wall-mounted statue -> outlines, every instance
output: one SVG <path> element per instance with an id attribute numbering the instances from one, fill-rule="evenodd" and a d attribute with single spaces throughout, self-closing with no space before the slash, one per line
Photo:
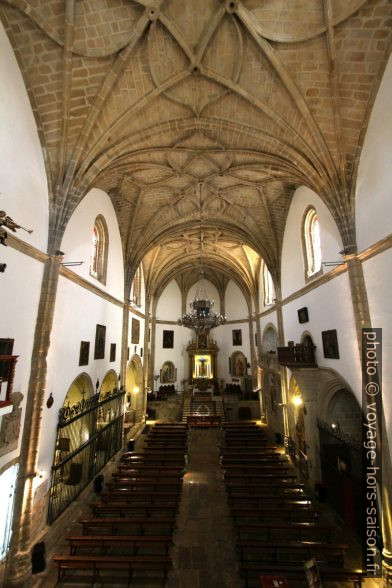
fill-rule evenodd
<path id="1" fill-rule="evenodd" d="M 21 229 L 31 234 L 33 231 L 19 225 L 9 216 L 8 217 L 5 211 L 0 211 L 0 244 L 7 246 L 6 241 L 8 234 L 5 228 L 9 229 L 15 233 L 17 229 Z"/>

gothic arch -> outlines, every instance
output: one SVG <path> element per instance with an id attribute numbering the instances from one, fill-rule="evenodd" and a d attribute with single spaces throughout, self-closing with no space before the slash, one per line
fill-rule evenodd
<path id="1" fill-rule="evenodd" d="M 64 407 L 68 404 L 71 406 L 82 400 L 83 398 L 87 399 L 95 394 L 94 387 L 92 383 L 91 378 L 87 373 L 83 372 L 76 377 L 71 384 L 68 389 L 64 399 L 63 405 Z"/>
<path id="2" fill-rule="evenodd" d="M 143 367 L 140 355 L 134 354 L 128 363 L 126 373 L 126 388 L 127 394 L 131 401 L 131 406 L 136 412 L 137 420 L 140 420 L 145 406 L 143 379 Z"/>

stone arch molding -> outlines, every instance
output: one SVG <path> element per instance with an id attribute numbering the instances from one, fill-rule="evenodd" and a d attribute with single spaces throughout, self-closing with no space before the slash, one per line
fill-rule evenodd
<path id="1" fill-rule="evenodd" d="M 314 369 L 293 370 L 292 374 L 293 378 L 300 390 L 304 402 L 315 402 L 317 406 L 317 417 L 322 420 L 327 420 L 328 406 L 334 395 L 339 390 L 344 389 L 351 393 L 355 396 L 349 384 L 339 373 L 332 369 L 328 368 L 318 368 Z"/>

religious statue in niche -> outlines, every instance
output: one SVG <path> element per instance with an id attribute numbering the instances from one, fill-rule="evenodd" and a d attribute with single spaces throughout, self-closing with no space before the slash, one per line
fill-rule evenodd
<path id="1" fill-rule="evenodd" d="M 175 367 L 173 363 L 169 361 L 168 361 L 163 364 L 160 375 L 160 379 L 161 383 L 174 383 L 176 380 L 176 371 Z"/>
<path id="2" fill-rule="evenodd" d="M 16 449 L 19 437 L 21 422 L 22 408 L 19 407 L 23 399 L 23 394 L 19 392 L 12 393 L 10 398 L 13 406 L 12 412 L 2 416 L 0 432 L 0 456 L 13 450 Z"/>

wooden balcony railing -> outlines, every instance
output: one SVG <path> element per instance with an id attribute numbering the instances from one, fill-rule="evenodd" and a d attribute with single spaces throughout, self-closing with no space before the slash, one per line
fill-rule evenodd
<path id="1" fill-rule="evenodd" d="M 313 368 L 317 367 L 315 356 L 315 346 L 303 345 L 298 344 L 286 347 L 278 347 L 278 364 L 289 367 L 306 368 Z"/>

